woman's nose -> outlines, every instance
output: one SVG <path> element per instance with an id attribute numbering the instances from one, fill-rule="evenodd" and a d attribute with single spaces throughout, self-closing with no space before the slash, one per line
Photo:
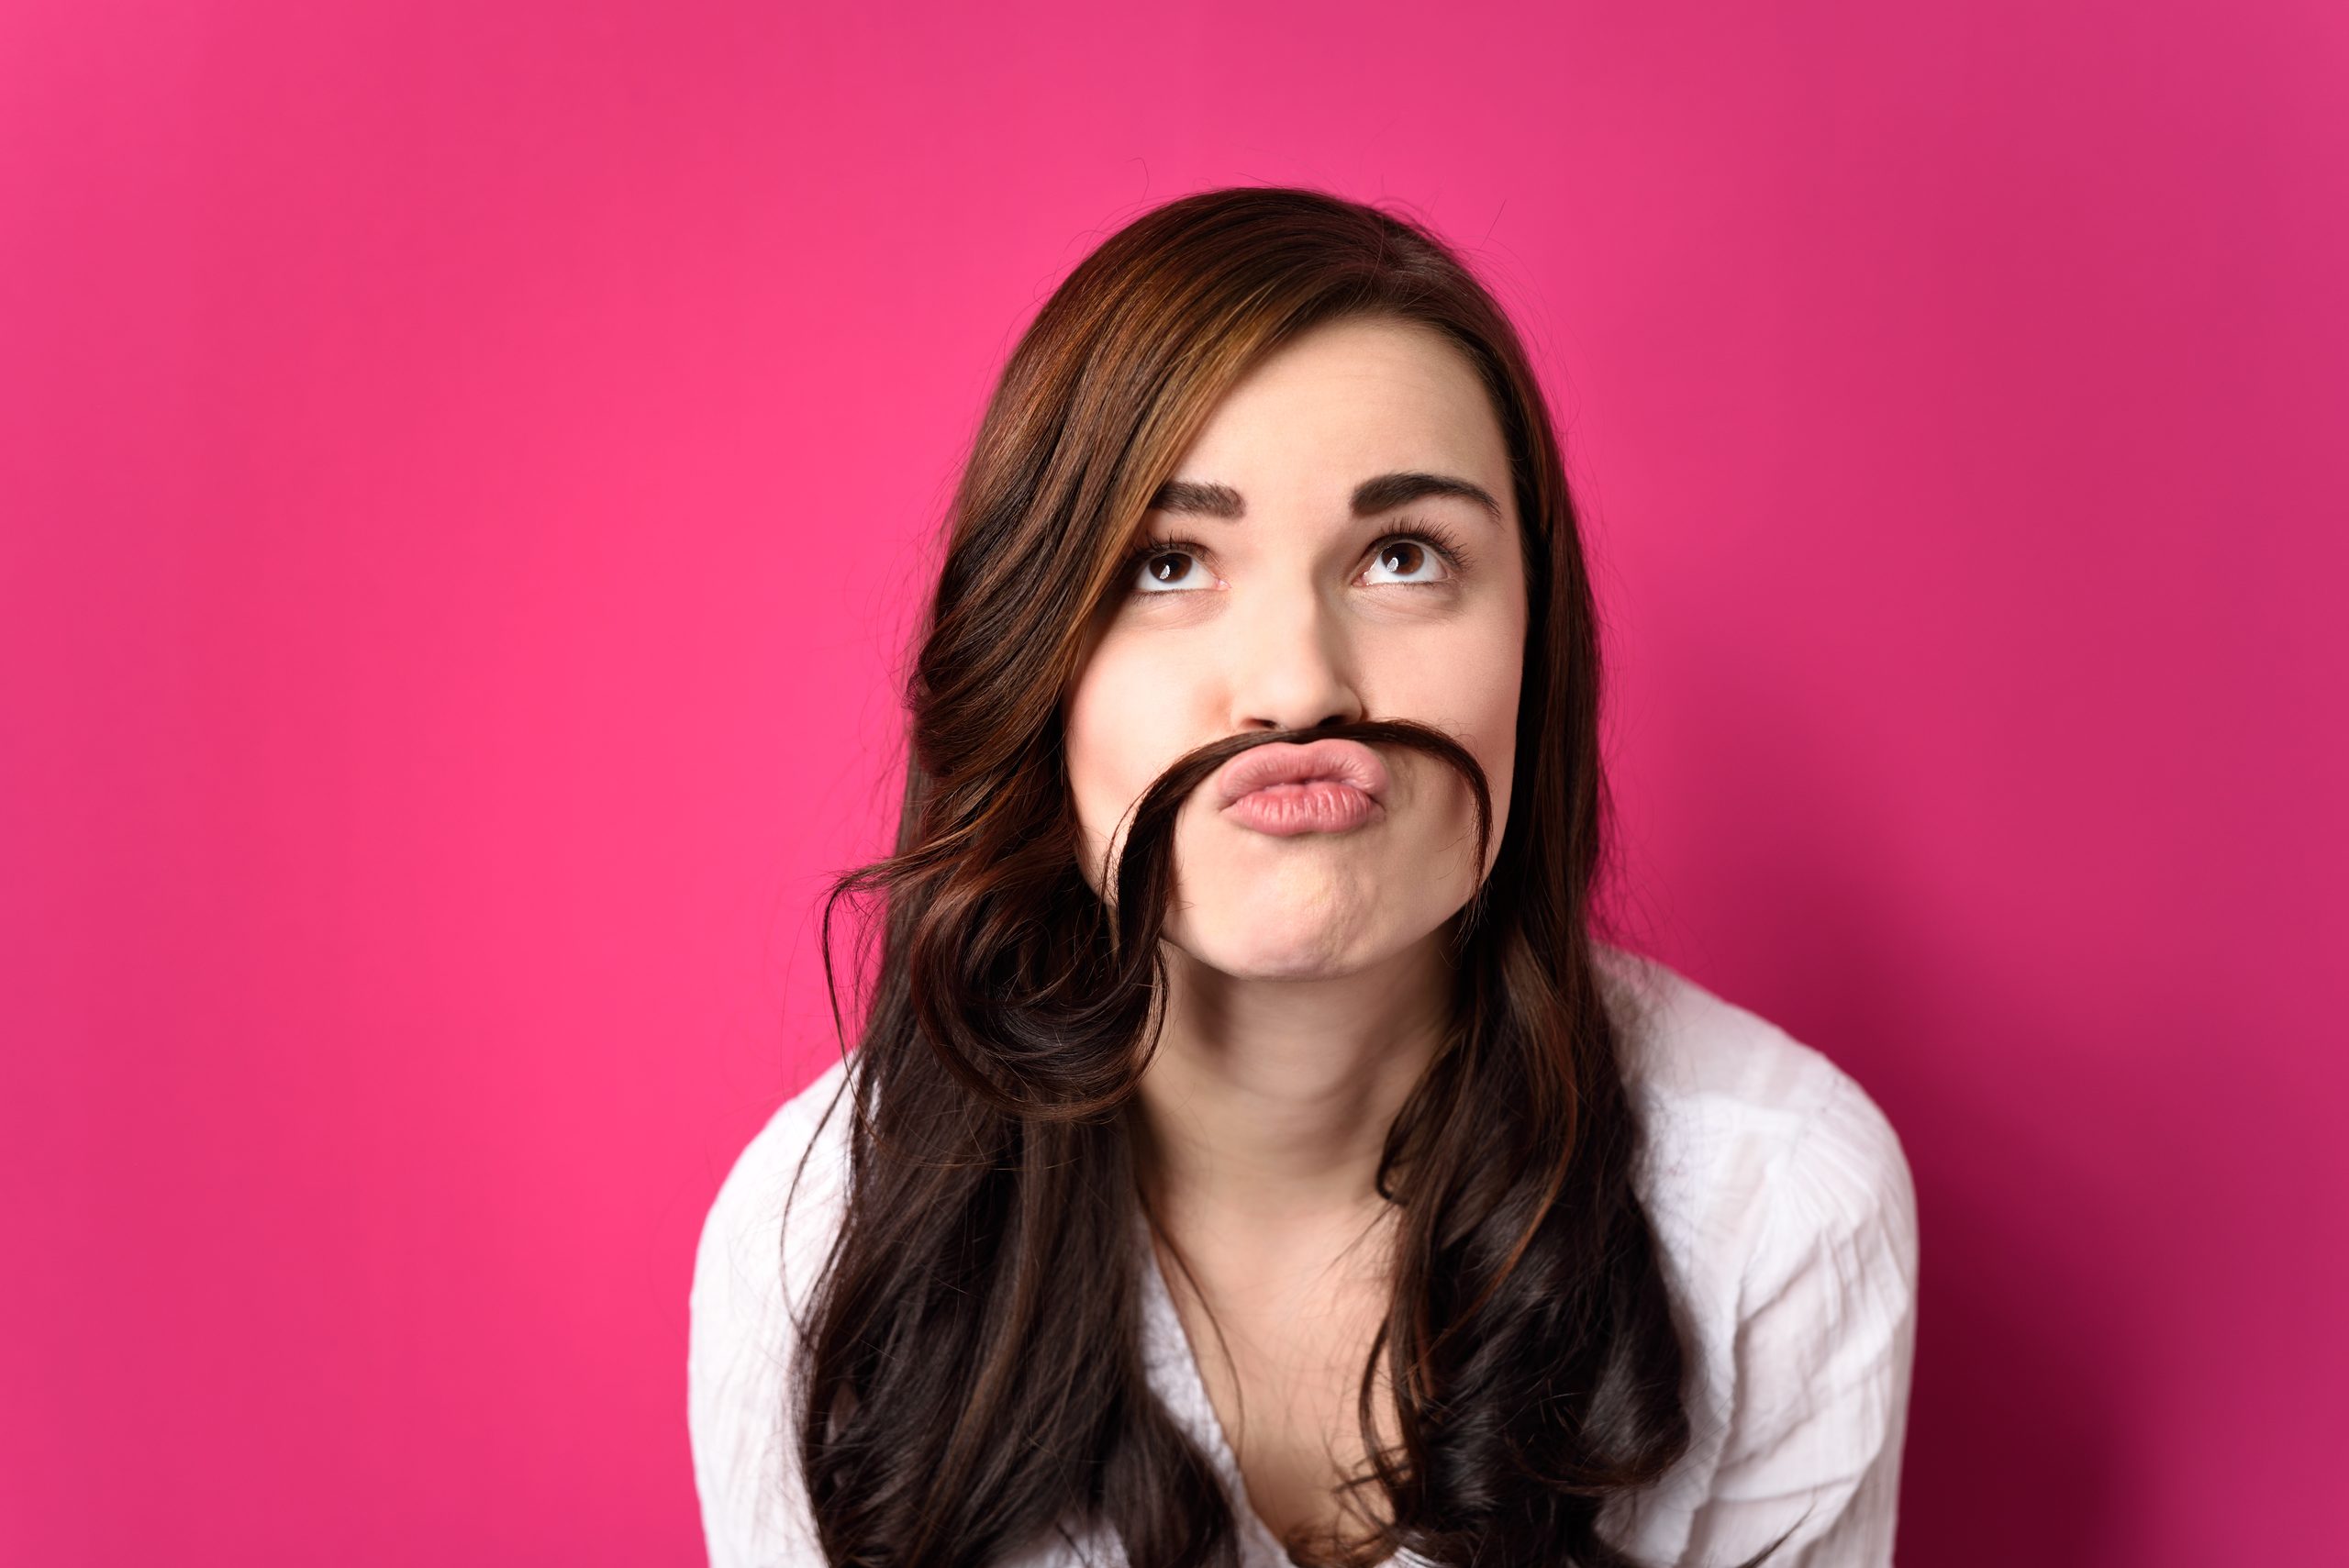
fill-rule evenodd
<path id="1" fill-rule="evenodd" d="M 1348 642 L 1316 594 L 1304 589 L 1245 607 L 1226 646 L 1232 728 L 1236 730 L 1268 728 L 1304 729 L 1361 718 L 1364 710 Z"/>

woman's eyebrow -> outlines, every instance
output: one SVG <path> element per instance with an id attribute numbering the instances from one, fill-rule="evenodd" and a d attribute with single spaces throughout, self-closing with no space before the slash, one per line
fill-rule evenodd
<path id="1" fill-rule="evenodd" d="M 1369 517 L 1427 496 L 1453 495 L 1474 501 L 1491 516 L 1496 524 L 1504 520 L 1501 506 L 1486 489 L 1462 478 L 1416 471 L 1386 473 L 1364 482 L 1355 488 L 1351 502 L 1355 517 Z"/>
<path id="2" fill-rule="evenodd" d="M 1374 516 L 1427 496 L 1452 495 L 1474 501 L 1497 522 L 1504 520 L 1500 505 L 1486 488 L 1464 479 L 1419 471 L 1404 471 L 1379 475 L 1357 484 L 1351 498 L 1352 511 L 1357 517 Z M 1155 492 L 1149 509 L 1164 513 L 1204 516 L 1236 521 L 1244 516 L 1244 499 L 1234 487 L 1218 483 L 1169 480 Z"/>

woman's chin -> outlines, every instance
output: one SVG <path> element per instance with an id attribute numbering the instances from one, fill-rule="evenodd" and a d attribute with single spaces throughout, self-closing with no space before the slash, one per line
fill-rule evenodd
<path id="1" fill-rule="evenodd" d="M 1358 972 L 1390 955 L 1395 943 L 1385 940 L 1380 922 L 1337 921 L 1323 912 L 1299 911 L 1286 918 L 1262 908 L 1226 919 L 1195 907 L 1170 923 L 1167 936 L 1199 963 L 1236 979 L 1301 980 L 1332 978 Z"/>

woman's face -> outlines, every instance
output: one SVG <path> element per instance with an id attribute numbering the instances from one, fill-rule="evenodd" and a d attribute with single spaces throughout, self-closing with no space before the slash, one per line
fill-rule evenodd
<path id="1" fill-rule="evenodd" d="M 1508 809 L 1528 601 L 1505 439 L 1488 396 L 1467 359 L 1434 330 L 1385 317 L 1319 326 L 1266 356 L 1218 405 L 1141 527 L 1155 553 L 1133 564 L 1095 621 L 1064 709 L 1068 772 L 1084 840 L 1085 874 L 1097 892 L 1111 836 L 1151 784 L 1185 752 L 1230 735 L 1364 719 L 1417 719 L 1451 734 L 1482 763 L 1491 790 L 1492 841 L 1485 867 L 1474 868 L 1475 803 L 1464 780 L 1424 752 L 1393 746 L 1375 748 L 1389 773 L 1383 809 L 1341 830 L 1270 833 L 1221 808 L 1210 779 L 1182 806 L 1174 840 L 1176 893 L 1163 935 L 1196 960 L 1234 977 L 1307 978 L 1347 973 L 1386 960 L 1429 936 L 1466 902 L 1497 851 Z M 1475 488 L 1397 501 L 1359 488 L 1391 475 L 1437 475 Z"/>

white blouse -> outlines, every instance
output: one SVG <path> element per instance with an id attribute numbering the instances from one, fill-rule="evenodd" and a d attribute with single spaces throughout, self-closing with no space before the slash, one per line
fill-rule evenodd
<path id="1" fill-rule="evenodd" d="M 1636 1177 L 1690 1341 L 1683 1393 L 1694 1432 L 1689 1451 L 1654 1487 L 1615 1502 L 1599 1522 L 1607 1538 L 1645 1563 L 1728 1568 L 1795 1527 L 1767 1568 L 1880 1568 L 1892 1562 L 1898 1491 L 1914 1344 L 1919 1240 L 1911 1175 L 1894 1129 L 1861 1086 L 1820 1053 L 1660 963 L 1601 944 L 1597 951 L 1624 1029 L 1626 1079 L 1648 1128 L 1648 1158 Z M 712 1568 L 822 1568 L 793 1451 L 782 1425 L 783 1380 L 795 1333 L 785 1305 L 803 1312 L 841 1217 L 851 1110 L 844 1103 L 818 1134 L 785 1228 L 783 1205 L 794 1171 L 848 1069 L 838 1061 L 775 1113 L 742 1152 L 717 1195 L 701 1236 L 690 1295 L 688 1416 L 695 1473 Z M 1144 1362 L 1153 1389 L 1220 1473 L 1241 1529 L 1243 1568 L 1290 1568 L 1286 1551 L 1254 1512 L 1154 1255 L 1137 1229 L 1146 1290 Z M 1122 1568 L 1127 1559 L 1113 1534 L 1071 1531 L 1003 1568 Z M 1387 1568 L 1419 1568 L 1408 1551 Z"/>

